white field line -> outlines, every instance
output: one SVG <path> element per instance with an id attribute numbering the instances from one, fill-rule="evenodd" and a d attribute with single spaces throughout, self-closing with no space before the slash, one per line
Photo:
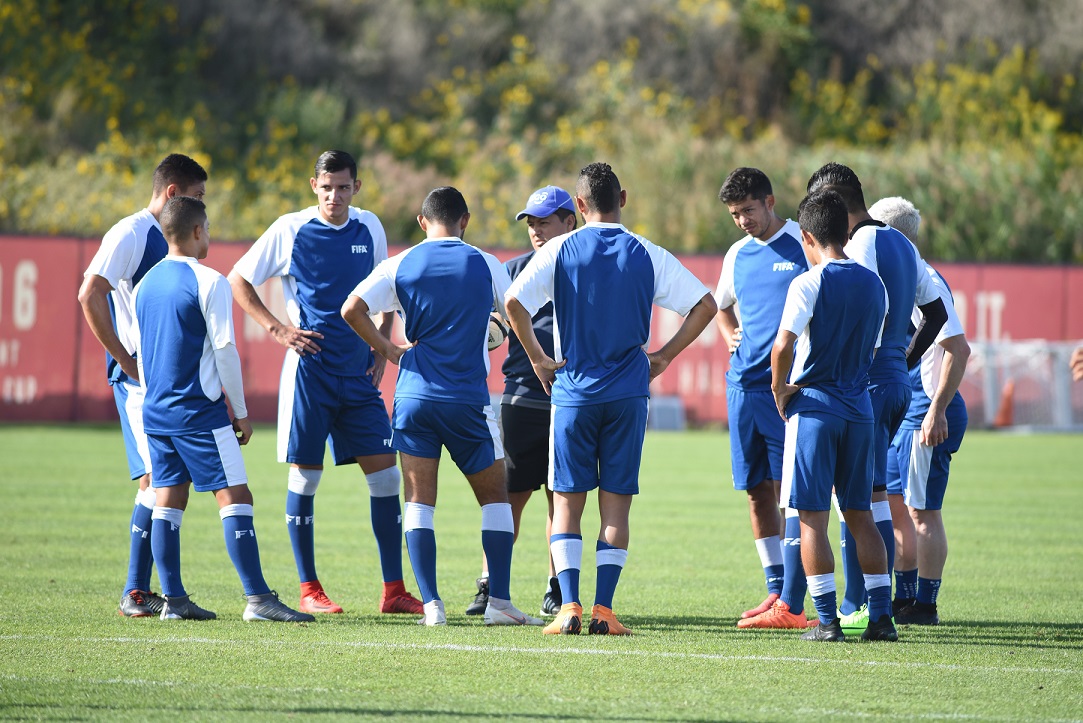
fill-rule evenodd
<path id="1" fill-rule="evenodd" d="M 728 661 L 750 661 L 754 662 L 846 665 L 871 668 L 932 669 L 951 671 L 1080 675 L 1081 669 L 1016 666 L 1011 667 L 936 663 L 924 661 L 876 661 L 788 656 L 737 655 L 639 650 L 626 650 L 583 648 L 551 648 L 455 644 L 451 643 L 395 643 L 383 642 L 306 640 L 303 644 L 312 646 L 393 650 L 442 651 L 476 653 L 500 653 L 629 657 L 687 660 Z M 1 635 L 0 641 L 46 641 L 100 644 L 194 644 L 216 646 L 242 646 L 263 645 L 268 647 L 297 646 L 298 640 L 244 640 L 173 636 L 146 638 L 128 637 L 68 637 L 41 635 Z"/>

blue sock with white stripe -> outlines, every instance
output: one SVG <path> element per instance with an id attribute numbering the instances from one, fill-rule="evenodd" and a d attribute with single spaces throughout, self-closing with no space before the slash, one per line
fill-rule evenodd
<path id="1" fill-rule="evenodd" d="M 489 597 L 501 600 L 510 600 L 510 575 L 514 538 L 514 521 L 510 503 L 493 503 L 482 506 L 481 539 L 489 570 Z"/>
<path id="2" fill-rule="evenodd" d="M 241 580 L 245 595 L 259 595 L 268 593 L 270 589 L 264 579 L 261 567 L 259 551 L 254 526 L 252 504 L 232 504 L 219 509 L 227 551 Z"/>
<path id="3" fill-rule="evenodd" d="M 626 549 L 618 548 L 602 540 L 597 540 L 596 555 L 597 575 L 595 605 L 600 605 L 612 609 L 612 602 L 622 569 L 626 562 L 628 553 Z"/>
<path id="4" fill-rule="evenodd" d="M 890 581 L 894 568 L 895 546 L 895 539 L 889 501 L 885 500 L 871 503 L 871 509 L 875 524 L 884 542 L 887 556 L 887 573 L 889 577 L 888 585 L 890 591 Z"/>
<path id="5" fill-rule="evenodd" d="M 929 605 L 936 605 L 938 594 L 942 580 L 918 577 L 917 584 L 916 598 L 918 603 Z"/>
<path id="6" fill-rule="evenodd" d="M 133 590 L 149 591 L 153 559 L 151 542 L 152 516 L 156 494 L 152 487 L 137 493 L 130 523 L 130 542 L 129 565 L 124 592 L 126 595 Z"/>
<path id="7" fill-rule="evenodd" d="M 436 581 L 436 555 L 437 551 L 434 528 L 434 506 L 408 502 L 405 504 L 403 524 L 408 552 L 415 577 L 423 603 L 428 603 L 439 598 Z"/>
<path id="8" fill-rule="evenodd" d="M 833 572 L 819 575 L 812 575 L 807 578 L 809 591 L 812 596 L 814 604 L 818 614 L 820 624 L 829 625 L 837 618 L 836 607 L 836 584 Z"/>
<path id="9" fill-rule="evenodd" d="M 803 605 L 808 587 L 801 555 L 800 521 L 797 510 L 786 508 L 786 518 L 785 538 L 782 547 L 784 566 L 784 581 L 780 598 L 789 608 L 790 612 L 794 614 L 802 614 L 804 609 Z"/>
<path id="10" fill-rule="evenodd" d="M 385 583 L 403 580 L 402 553 L 402 512 L 399 493 L 401 476 L 397 466 L 392 467 L 366 475 L 370 496 L 370 516 L 373 533 L 377 543 L 383 579 Z"/>
<path id="11" fill-rule="evenodd" d="M 151 515 L 155 522 L 152 526 L 151 535 L 152 549 L 164 595 L 168 598 L 173 597 L 181 597 L 187 594 L 181 581 L 180 562 L 180 532 L 183 510 L 171 508 L 155 506 Z"/>
<path id="12" fill-rule="evenodd" d="M 581 534 L 567 533 L 553 533 L 550 538 L 550 549 L 561 590 L 563 603 L 580 603 L 579 588 L 583 541 Z"/>
<path id="13" fill-rule="evenodd" d="M 781 594 L 784 583 L 784 562 L 779 535 L 775 535 L 754 540 L 764 571 L 768 594 Z"/>
<path id="14" fill-rule="evenodd" d="M 895 600 L 914 600 L 917 595 L 918 573 L 917 568 L 910 570 L 901 570 L 895 569 L 894 574 L 896 587 Z"/>
<path id="15" fill-rule="evenodd" d="M 871 574 L 863 576 L 864 585 L 868 592 L 869 600 L 869 622 L 875 622 L 885 615 L 891 617 L 891 578 L 889 574 Z"/>
<path id="16" fill-rule="evenodd" d="M 306 469 L 291 467 L 288 477 L 288 488 L 286 504 L 286 521 L 299 578 L 301 583 L 317 581 L 314 550 L 314 496 L 322 474 L 322 470 Z"/>
<path id="17" fill-rule="evenodd" d="M 857 545 L 845 522 L 841 522 L 840 542 L 843 571 L 843 576 L 845 587 L 843 599 L 839 607 L 839 612 L 844 615 L 850 615 L 867 602 L 867 596 L 864 584 L 863 574 L 857 552 Z"/>

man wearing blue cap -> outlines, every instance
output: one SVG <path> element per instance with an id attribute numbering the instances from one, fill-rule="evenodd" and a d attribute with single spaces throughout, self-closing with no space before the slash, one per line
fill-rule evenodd
<path id="1" fill-rule="evenodd" d="M 533 491 L 544 487 L 548 500 L 546 527 L 546 542 L 550 536 L 553 511 L 552 493 L 547 486 L 549 462 L 550 398 L 543 388 L 520 341 L 512 332 L 508 339 L 508 353 L 502 368 L 505 378 L 505 387 L 501 402 L 500 426 L 504 444 L 508 488 L 514 522 L 514 533 L 517 540 L 522 512 Z M 560 187 L 550 185 L 535 191 L 529 198 L 525 208 L 516 215 L 516 221 L 526 218 L 531 251 L 508 261 L 505 265 L 511 278 L 515 279 L 547 241 L 574 230 L 577 225 L 574 202 L 569 193 Z M 547 303 L 532 318 L 533 329 L 546 354 L 553 356 L 553 303 Z M 541 615 L 554 616 L 562 606 L 562 595 L 550 555 L 548 583 L 541 605 Z M 488 603 L 489 587 L 487 565 L 483 555 L 483 573 L 477 580 L 478 593 L 465 612 L 469 615 L 482 615 Z"/>

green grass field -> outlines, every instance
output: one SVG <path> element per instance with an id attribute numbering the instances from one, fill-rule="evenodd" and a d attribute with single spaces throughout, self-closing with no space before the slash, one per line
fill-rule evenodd
<path id="1" fill-rule="evenodd" d="M 379 576 L 364 484 L 355 468 L 328 471 L 317 499 L 317 556 L 322 582 L 348 612 L 307 625 L 242 623 L 243 596 L 226 552 L 212 496 L 194 495 L 183 522 L 184 583 L 197 602 L 219 613 L 218 621 L 199 623 L 120 618 L 115 610 L 124 579 L 133 486 L 127 482 L 119 431 L 111 427 L 0 427 L 2 518 L 0 543 L 0 718 L 83 720 L 330 718 L 361 717 L 409 720 L 572 719 L 617 721 L 894 719 L 1083 720 L 1083 555 L 1083 439 L 1066 435 L 1032 436 L 971 433 L 956 458 L 945 512 L 951 550 L 940 599 L 940 628 L 901 628 L 899 644 L 819 644 L 800 641 L 794 631 L 737 631 L 738 612 L 763 599 L 763 579 L 749 530 L 746 502 L 730 485 L 727 438 L 718 432 L 648 434 L 639 499 L 632 508 L 632 544 L 614 607 L 635 633 L 631 638 L 549 637 L 537 629 L 489 629 L 461 612 L 472 598 L 479 565 L 479 511 L 462 477 L 446 462 L 436 520 L 440 590 L 450 613 L 447 628 L 420 628 L 412 617 L 378 615 Z M 289 603 L 296 604 L 296 575 L 283 520 L 285 467 L 274 463 L 273 429 L 263 427 L 246 449 L 265 575 Z M 523 610 L 535 613 L 545 584 L 544 505 L 540 498 L 528 505 L 513 567 L 512 595 Z M 593 598 L 593 555 L 584 558 L 584 600 Z"/>

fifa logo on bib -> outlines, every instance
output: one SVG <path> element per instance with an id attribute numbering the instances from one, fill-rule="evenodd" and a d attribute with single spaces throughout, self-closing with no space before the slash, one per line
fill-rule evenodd
<path id="1" fill-rule="evenodd" d="M 241 539 L 242 537 L 249 536 L 255 539 L 255 533 L 253 528 L 248 530 L 235 530 L 235 539 Z"/>
<path id="2" fill-rule="evenodd" d="M 364 245 L 351 245 L 351 249 L 352 253 L 368 254 L 368 247 Z"/>
<path id="3" fill-rule="evenodd" d="M 796 268 L 793 262 L 777 262 L 773 264 L 773 271 L 792 271 Z"/>

